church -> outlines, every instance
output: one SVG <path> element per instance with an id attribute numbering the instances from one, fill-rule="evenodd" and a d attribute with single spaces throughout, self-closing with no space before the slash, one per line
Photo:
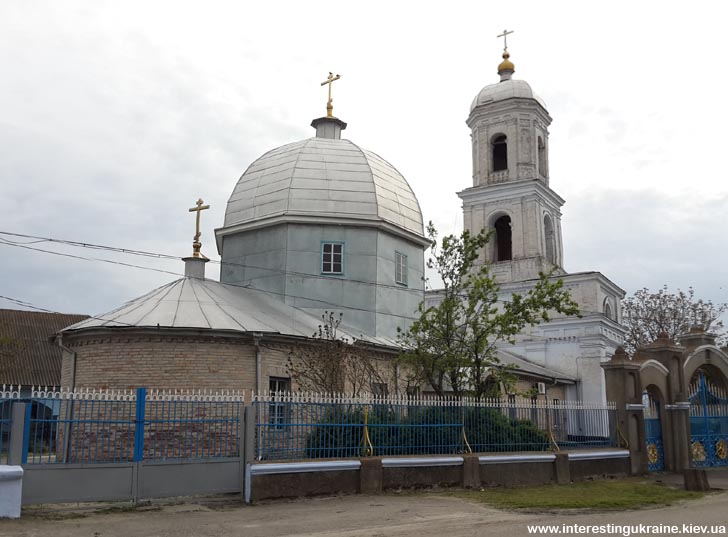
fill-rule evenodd
<path id="1" fill-rule="evenodd" d="M 342 315 L 341 335 L 365 347 L 386 372 L 386 382 L 377 388 L 380 393 L 404 394 L 393 358 L 398 354 L 397 329 L 411 323 L 421 302 L 436 303 L 438 291 L 424 291 L 425 251 L 430 244 L 424 234 L 422 214 L 415 193 L 394 166 L 377 154 L 341 137 L 347 124 L 332 114 L 331 83 L 340 77 L 329 74 L 327 114 L 311 122 L 316 136 L 273 149 L 250 164 L 233 188 L 222 225 L 214 233 L 222 264 L 219 282 L 205 278 L 206 257 L 201 253 L 199 222 L 202 200 L 191 210 L 197 213 L 198 227 L 191 256 L 185 259 L 185 277 L 156 289 L 112 311 L 69 326 L 58 333 L 55 341 L 63 351 L 62 382 L 63 387 L 124 389 L 140 386 L 163 389 L 254 390 L 296 390 L 288 365 L 301 345 L 316 345 L 312 338 L 327 311 Z M 506 50 L 498 70 L 501 80 L 480 90 L 473 102 L 467 123 L 472 131 L 473 186 L 459 193 L 463 203 L 465 229 L 478 233 L 482 228 L 495 229 L 495 238 L 480 259 L 496 272 L 503 296 L 527 292 L 541 271 L 555 269 L 583 313 L 581 318 L 558 318 L 523 333 L 516 345 L 501 349 L 501 361 L 518 365 L 522 386 L 562 400 L 604 400 L 604 383 L 600 363 L 611 355 L 624 334 L 619 324 L 619 302 L 625 293 L 599 272 L 567 274 L 563 269 L 560 210 L 564 200 L 549 187 L 548 129 L 551 119 L 545 106 L 526 82 L 511 78 L 515 70 Z"/>
<path id="2" fill-rule="evenodd" d="M 610 358 L 624 337 L 625 330 L 620 323 L 620 304 L 625 292 L 600 272 L 565 272 L 560 209 L 566 203 L 550 186 L 548 128 L 552 121 L 544 101 L 536 95 L 526 81 L 514 79 L 515 68 L 506 47 L 498 69 L 499 81 L 480 90 L 471 104 L 467 124 L 471 130 L 472 152 L 472 186 L 458 193 L 463 207 L 464 229 L 476 234 L 483 229 L 493 230 L 494 234 L 479 262 L 487 263 L 501 285 L 499 299 L 506 300 L 514 293 L 524 294 L 533 287 L 541 272 L 546 273 L 553 269 L 555 277 L 561 278 L 581 311 L 581 317 L 555 317 L 551 322 L 537 325 L 521 335 L 515 345 L 503 346 L 500 357 L 503 362 L 514 362 L 514 356 L 560 374 L 573 382 L 566 386 L 566 400 L 604 401 L 606 396 L 603 371 L 599 365 Z M 426 304 L 437 304 L 438 292 L 428 292 Z M 537 385 L 539 393 L 544 393 L 547 386 Z"/>

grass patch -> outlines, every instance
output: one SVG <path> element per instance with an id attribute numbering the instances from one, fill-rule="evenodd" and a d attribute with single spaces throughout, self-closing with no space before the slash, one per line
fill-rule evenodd
<path id="1" fill-rule="evenodd" d="M 702 493 L 674 489 L 664 486 L 645 482 L 638 478 L 580 482 L 567 485 L 548 485 L 533 487 L 503 488 L 489 488 L 479 491 L 460 491 L 451 493 L 452 495 L 485 503 L 499 508 L 518 509 L 619 509 L 669 505 L 680 500 L 701 498 Z"/>
<path id="2" fill-rule="evenodd" d="M 40 519 L 54 521 L 58 521 L 75 519 L 86 518 L 87 515 L 83 513 L 73 512 L 64 512 L 52 511 L 36 512 L 23 508 L 21 512 L 22 517 L 26 518 L 30 517 Z"/>

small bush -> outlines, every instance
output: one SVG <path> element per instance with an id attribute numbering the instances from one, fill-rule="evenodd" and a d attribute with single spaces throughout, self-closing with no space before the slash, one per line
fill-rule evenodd
<path id="1" fill-rule="evenodd" d="M 428 406 L 410 407 L 407 411 L 387 405 L 377 405 L 368 411 L 366 419 L 369 438 L 376 455 L 417 455 L 463 453 L 467 450 L 463 433 L 463 423 L 468 443 L 474 452 L 503 451 L 539 451 L 548 449 L 548 435 L 529 420 L 511 418 L 496 409 Z M 364 433 L 365 416 L 363 407 L 351 405 L 347 407 L 329 409 L 306 437 L 306 453 L 308 458 L 334 458 L 365 456 Z"/>

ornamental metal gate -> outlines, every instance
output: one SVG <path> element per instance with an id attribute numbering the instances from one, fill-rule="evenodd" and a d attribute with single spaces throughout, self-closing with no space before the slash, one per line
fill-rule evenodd
<path id="1" fill-rule="evenodd" d="M 665 469 L 664 460 L 664 454 L 660 410 L 659 402 L 652 399 L 646 391 L 643 395 L 643 400 L 645 408 L 644 414 L 646 445 L 649 471 L 662 471 Z"/>
<path id="2" fill-rule="evenodd" d="M 690 385 L 689 389 L 691 436 L 691 448 L 692 466 L 699 467 L 728 466 L 728 393 L 709 381 L 701 370 L 696 381 Z"/>

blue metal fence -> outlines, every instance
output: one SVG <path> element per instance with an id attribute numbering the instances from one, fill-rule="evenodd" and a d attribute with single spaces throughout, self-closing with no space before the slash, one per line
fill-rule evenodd
<path id="1" fill-rule="evenodd" d="M 244 409 L 244 399 L 242 395 L 237 396 L 213 395 L 202 397 L 175 398 L 158 393 L 146 396 L 146 406 L 144 416 L 144 439 L 143 454 L 144 460 L 199 459 L 237 457 L 240 453 L 240 430 Z"/>
<path id="2" fill-rule="evenodd" d="M 616 445 L 616 412 L 613 405 L 545 402 L 537 399 L 485 400 L 396 399 L 331 397 L 308 394 L 271 394 L 253 396 L 253 404 L 257 418 L 256 449 L 257 459 L 273 461 L 355 457 L 374 455 L 428 455 L 479 452 L 537 451 L 612 446 Z"/>
<path id="3" fill-rule="evenodd" d="M 701 370 L 696 381 L 689 388 L 691 439 L 691 456 L 693 467 L 728 466 L 728 394 L 720 387 L 712 384 Z"/>
<path id="4" fill-rule="evenodd" d="M 360 397 L 330 397 L 307 394 L 253 395 L 252 403 L 256 421 L 256 459 L 281 461 L 359 457 L 363 456 L 428 455 L 481 452 L 537 451 L 616 446 L 615 410 L 613 405 L 568 403 L 531 399 L 456 400 Z M 227 458 L 239 456 L 245 402 L 243 394 L 170 393 L 140 389 L 129 391 L 59 391 L 33 390 L 32 397 L 12 400 L 25 402 L 23 462 L 28 464 L 103 463 Z M 9 399 L 0 394 L 0 433 L 10 428 Z M 5 451 L 8 434 L 0 436 Z"/>
<path id="5" fill-rule="evenodd" d="M 61 391 L 33 390 L 31 398 L 16 399 L 27 404 L 24 432 L 23 463 L 36 464 L 63 463 L 79 463 L 86 464 L 236 457 L 240 455 L 240 426 L 244 404 L 244 395 L 240 393 L 217 393 L 195 392 L 173 393 L 140 388 L 134 391 Z M 10 427 L 10 420 L 0 422 L 0 432 Z M 0 409 L 4 407 L 5 400 L 0 397 Z"/>

